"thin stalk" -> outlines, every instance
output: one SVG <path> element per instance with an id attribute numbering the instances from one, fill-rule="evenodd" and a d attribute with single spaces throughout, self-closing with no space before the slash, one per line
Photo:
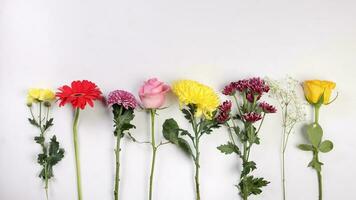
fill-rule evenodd
<path id="1" fill-rule="evenodd" d="M 322 177 L 321 172 L 318 172 L 317 170 L 318 184 L 318 188 L 319 196 L 319 200 L 322 200 Z"/>
<path id="2" fill-rule="evenodd" d="M 152 200 L 153 186 L 153 180 L 154 176 L 155 164 L 157 148 L 155 142 L 155 128 L 154 130 L 155 124 L 155 110 L 153 109 L 150 110 L 151 118 L 151 140 L 152 152 L 151 169 L 149 187 L 149 200 Z"/>
<path id="3" fill-rule="evenodd" d="M 322 195 L 323 197 L 322 190 L 322 178 L 321 171 L 315 170 L 317 171 L 318 185 L 319 200 L 322 200 Z M 315 107 L 314 105 L 315 111 L 315 122 L 317 125 L 319 121 L 319 117 L 320 105 L 316 105 Z M 315 156 L 317 161 L 319 162 L 318 151 L 315 151 Z"/>
<path id="4" fill-rule="evenodd" d="M 319 120 L 319 116 L 320 106 L 316 105 L 318 106 L 314 106 L 315 110 L 315 123 L 318 124 Z"/>
<path id="5" fill-rule="evenodd" d="M 196 196 L 196 200 L 200 200 L 200 174 L 199 170 L 200 166 L 200 160 L 199 143 L 199 138 L 197 136 L 198 134 L 196 133 L 195 141 L 196 145 L 195 151 L 196 155 L 194 163 L 195 163 L 195 180 Z"/>
<path id="6" fill-rule="evenodd" d="M 116 149 L 115 151 L 116 157 L 116 170 L 115 185 L 114 194 L 115 200 L 118 200 L 119 198 L 119 193 L 120 175 L 120 160 L 121 144 L 121 140 L 120 129 L 117 133 Z"/>
<path id="7" fill-rule="evenodd" d="M 44 189 L 45 189 L 46 198 L 47 200 L 49 199 L 48 196 L 48 171 L 47 162 L 44 167 L 44 177 L 45 185 Z M 42 127 L 42 102 L 40 102 L 39 105 L 39 122 L 38 122 L 41 134 L 39 135 L 42 137 L 44 137 L 44 129 Z M 45 145 L 43 141 L 41 144 L 43 151 L 43 153 L 47 154 L 47 150 Z M 48 117 L 48 113 L 47 111 L 47 115 Z"/>
<path id="8" fill-rule="evenodd" d="M 73 137 L 75 154 L 76 170 L 77 186 L 78 200 L 82 200 L 82 193 L 81 182 L 80 165 L 79 152 L 78 135 L 77 127 L 78 125 L 79 113 L 80 111 L 78 107 L 75 111 L 74 121 L 73 126 Z"/>
<path id="9" fill-rule="evenodd" d="M 287 141 L 286 139 L 287 125 L 288 106 L 288 104 L 287 103 L 284 111 L 283 122 L 283 134 L 282 151 L 282 186 L 283 196 L 283 200 L 286 200 L 286 188 L 285 171 L 285 153 Z"/>
<path id="10" fill-rule="evenodd" d="M 114 196 L 115 200 L 117 200 L 119 199 L 119 195 L 120 173 L 120 161 L 121 143 L 121 130 L 118 128 L 116 131 L 116 147 L 115 151 L 116 161 L 116 171 L 114 191 Z M 119 116 L 121 116 L 122 112 L 122 107 L 120 107 L 119 112 Z M 120 117 L 117 117 L 119 118 L 115 120 L 118 122 L 120 121 Z"/>

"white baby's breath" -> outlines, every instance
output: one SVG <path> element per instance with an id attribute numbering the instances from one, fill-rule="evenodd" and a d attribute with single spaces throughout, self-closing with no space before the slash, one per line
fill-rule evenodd
<path id="1" fill-rule="evenodd" d="M 287 199 L 286 198 L 286 190 L 285 167 L 285 154 L 288 141 L 289 137 L 293 131 L 295 125 L 300 122 L 304 121 L 306 118 L 306 107 L 305 109 L 306 102 L 300 98 L 297 93 L 300 83 L 296 80 L 289 76 L 281 80 L 275 80 L 268 78 L 265 79 L 267 83 L 270 87 L 270 91 L 269 93 L 270 97 L 274 99 L 279 102 L 282 113 L 282 142 L 281 146 L 282 160 L 281 164 L 282 172 L 281 176 L 282 182 L 283 200 Z"/>

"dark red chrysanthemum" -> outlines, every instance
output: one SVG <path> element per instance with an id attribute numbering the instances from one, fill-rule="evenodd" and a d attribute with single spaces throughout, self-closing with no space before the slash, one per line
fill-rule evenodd
<path id="1" fill-rule="evenodd" d="M 229 83 L 231 84 L 225 86 L 222 92 L 224 95 L 228 95 L 231 96 L 235 94 L 236 90 L 234 82 Z"/>
<path id="2" fill-rule="evenodd" d="M 60 101 L 60 102 L 59 106 L 63 106 L 68 103 L 72 104 L 73 108 L 77 108 L 84 109 L 87 103 L 92 107 L 94 106 L 94 101 L 102 98 L 101 95 L 102 94 L 100 90 L 97 86 L 97 85 L 92 82 L 87 80 L 82 80 L 84 81 L 72 81 L 71 86 L 65 85 L 59 88 L 59 90 L 56 94 L 56 96 Z"/>
<path id="3" fill-rule="evenodd" d="M 230 114 L 232 106 L 232 102 L 227 100 L 228 101 L 224 101 L 223 104 L 220 105 L 218 109 L 219 109 L 219 112 L 217 118 L 216 116 L 216 120 L 220 123 L 224 123 L 230 119 Z"/>
<path id="4" fill-rule="evenodd" d="M 243 115 L 243 119 L 248 122 L 253 123 L 258 121 L 262 119 L 262 118 L 261 114 L 253 112 L 249 112 L 251 113 L 247 113 Z"/>
<path id="5" fill-rule="evenodd" d="M 269 113 L 276 113 L 277 111 L 277 109 L 273 106 L 265 102 L 261 102 L 260 104 L 259 102 L 259 107 L 264 111 L 262 112 Z"/>

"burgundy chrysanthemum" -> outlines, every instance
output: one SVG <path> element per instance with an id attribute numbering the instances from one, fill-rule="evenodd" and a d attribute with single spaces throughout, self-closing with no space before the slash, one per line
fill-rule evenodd
<path id="1" fill-rule="evenodd" d="M 234 82 L 234 83 L 236 90 L 240 91 L 238 92 L 243 92 L 247 90 L 249 86 L 249 81 L 246 79 L 242 79 L 244 80 L 238 80 L 240 81 Z"/>
<path id="2" fill-rule="evenodd" d="M 243 119 L 248 122 L 253 123 L 258 121 L 262 119 L 262 118 L 261 114 L 253 112 L 249 112 L 251 113 L 247 113 L 243 115 Z"/>
<path id="3" fill-rule="evenodd" d="M 231 96 L 235 94 L 236 90 L 234 82 L 229 83 L 231 84 L 225 86 L 222 92 L 224 95 L 228 95 Z"/>
<path id="4" fill-rule="evenodd" d="M 227 100 L 228 101 L 224 101 L 223 104 L 220 105 L 218 109 L 219 109 L 219 113 L 216 119 L 219 123 L 224 123 L 230 119 L 230 114 L 232 106 L 232 102 Z"/>
<path id="5" fill-rule="evenodd" d="M 94 101 L 102 98 L 101 95 L 102 94 L 100 90 L 95 83 L 92 82 L 87 80 L 82 80 L 84 81 L 72 81 L 71 86 L 65 85 L 59 88 L 59 90 L 56 94 L 56 96 L 60 101 L 60 102 L 59 106 L 63 106 L 68 103 L 72 104 L 73 108 L 77 108 L 84 109 L 87 103 L 88 104 L 92 107 L 94 106 Z"/>
<path id="6" fill-rule="evenodd" d="M 277 109 L 273 106 L 265 102 L 261 102 L 260 104 L 259 102 L 259 107 L 262 108 L 263 112 L 268 113 L 276 113 L 277 111 Z"/>
<path id="7" fill-rule="evenodd" d="M 256 94 L 261 95 L 264 93 L 267 93 L 269 91 L 269 87 L 264 80 L 258 77 L 254 77 L 248 80 L 248 86 L 249 92 Z"/>
<path id="8" fill-rule="evenodd" d="M 107 100 L 108 105 L 111 106 L 115 104 L 121 105 L 122 106 L 126 109 L 130 109 L 128 108 L 135 109 L 137 106 L 137 101 L 133 94 L 132 94 L 129 92 L 122 90 L 116 90 L 109 93 Z"/>

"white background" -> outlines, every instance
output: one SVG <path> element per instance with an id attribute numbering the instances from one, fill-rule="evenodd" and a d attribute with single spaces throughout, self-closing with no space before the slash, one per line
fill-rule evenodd
<path id="1" fill-rule="evenodd" d="M 218 91 L 230 81 L 253 76 L 280 78 L 289 73 L 299 80 L 314 78 L 334 80 L 341 96 L 332 105 L 322 108 L 320 121 L 325 131 L 325 137 L 334 141 L 335 150 L 320 157 L 326 164 L 323 170 L 325 200 L 347 200 L 356 199 L 355 187 L 356 171 L 355 123 L 356 27 L 356 0 L 300 0 L 296 1 L 276 0 L 121 0 L 82 0 L 0 0 L 0 200 L 10 200 L 45 199 L 43 186 L 37 175 L 40 170 L 35 158 L 40 149 L 33 139 L 37 132 L 27 121 L 29 114 L 25 104 L 26 90 L 31 87 L 49 87 L 54 89 L 78 79 L 88 79 L 96 82 L 105 94 L 114 89 L 126 89 L 136 94 L 143 81 L 150 77 L 156 77 L 168 83 L 181 78 L 194 79 L 213 87 Z M 93 109 L 86 109 L 81 115 L 79 132 L 84 196 L 86 200 L 112 200 L 114 169 L 114 141 L 110 111 L 98 102 Z M 237 181 L 241 164 L 232 156 L 225 156 L 217 151 L 215 147 L 227 141 L 226 129 L 222 129 L 203 138 L 201 154 L 201 180 L 202 200 L 226 200 L 239 199 L 237 190 L 233 186 Z M 192 161 L 173 145 L 167 145 L 160 149 L 156 171 L 154 200 L 194 200 Z M 254 148 L 251 156 L 258 166 L 257 175 L 261 175 L 272 182 L 260 196 L 251 199 L 275 200 L 281 198 L 280 167 L 280 142 L 281 134 L 280 113 L 268 116 L 262 129 L 262 144 Z M 55 125 L 52 129 L 66 150 L 65 158 L 55 168 L 55 177 L 50 185 L 50 200 L 76 200 L 75 172 L 71 132 L 72 111 L 69 106 L 62 108 L 54 107 Z M 147 199 L 150 155 L 149 146 L 135 144 L 125 139 L 123 147 L 121 198 L 129 200 Z M 295 146 L 303 141 L 299 127 L 290 140 L 287 158 L 288 200 L 317 200 L 317 181 L 315 172 L 306 166 L 311 158 L 311 154 L 298 150 Z M 189 127 L 179 110 L 176 100 L 171 96 L 166 104 L 171 107 L 161 112 L 157 123 L 159 130 L 164 119 L 174 116 L 183 127 Z M 133 134 L 142 140 L 148 139 L 148 114 L 138 111 L 134 123 L 138 126 Z"/>

